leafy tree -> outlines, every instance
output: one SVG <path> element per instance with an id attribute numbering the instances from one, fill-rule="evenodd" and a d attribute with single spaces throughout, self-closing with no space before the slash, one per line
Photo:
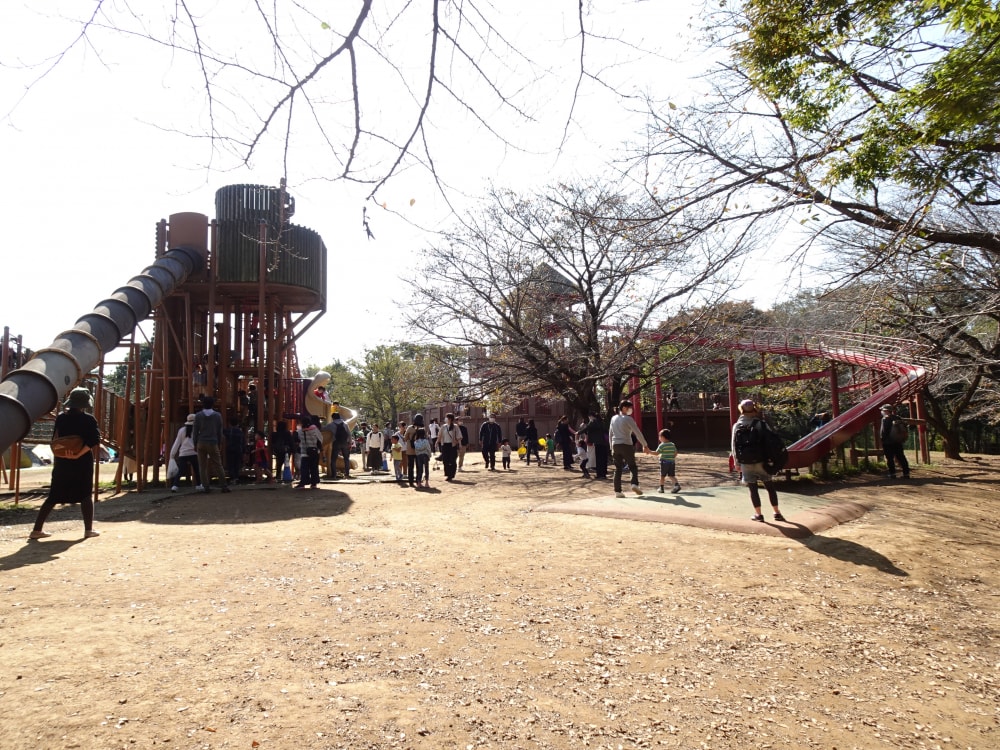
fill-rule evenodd
<path id="1" fill-rule="evenodd" d="M 831 232 L 846 224 L 866 228 L 873 251 L 868 268 L 901 251 L 933 255 L 938 247 L 962 247 L 1000 254 L 1000 236 L 995 231 L 995 208 L 1000 198 L 996 169 L 1000 115 L 995 96 L 996 66 L 1000 64 L 996 3 L 896 0 L 744 0 L 711 15 L 712 39 L 730 55 L 710 77 L 714 90 L 686 109 L 651 102 L 647 144 L 638 156 L 636 174 L 659 209 L 652 217 L 684 219 L 686 233 L 717 232 L 720 225 L 777 235 L 794 216 L 804 227 L 798 232 L 804 256 L 823 248 Z"/>
<path id="2" fill-rule="evenodd" d="M 938 366 L 938 376 L 927 390 L 928 422 L 941 435 L 945 455 L 958 459 L 962 448 L 963 425 L 973 420 L 995 425 L 1000 405 L 996 385 L 1000 378 L 1000 258 L 984 250 L 961 248 L 941 248 L 933 255 L 917 252 L 901 254 L 865 271 L 867 281 L 863 311 L 870 325 L 879 325 L 883 331 L 920 342 Z M 868 266 L 870 259 L 870 248 L 845 241 L 843 259 L 851 266 Z M 852 291 L 862 285 L 857 284 L 847 288 Z"/>
<path id="3" fill-rule="evenodd" d="M 410 324 L 433 342 L 471 348 L 469 397 L 492 401 L 543 394 L 564 399 L 575 416 L 611 405 L 628 391 L 630 377 L 638 375 L 645 386 L 666 363 L 655 365 L 655 350 L 668 331 L 653 331 L 670 309 L 693 299 L 710 300 L 719 290 L 723 269 L 734 256 L 726 246 L 681 242 L 670 224 L 641 220 L 650 207 L 606 185 L 560 185 L 526 197 L 506 190 L 492 189 L 481 210 L 471 212 L 427 252 L 422 283 L 417 285 Z"/>
<path id="4" fill-rule="evenodd" d="M 996 368 L 996 262 L 1000 253 L 1000 235 L 995 231 L 1000 190 L 996 171 L 1000 142 L 1000 114 L 995 93 L 1000 70 L 998 3 L 986 0 L 743 0 L 710 15 L 711 40 L 729 55 L 710 77 L 714 90 L 688 108 L 651 103 L 648 145 L 639 155 L 636 173 L 658 209 L 650 218 L 681 221 L 689 238 L 717 232 L 721 226 L 759 235 L 797 237 L 801 260 L 825 267 L 844 291 L 840 328 L 911 338 L 933 348 L 947 376 L 929 389 L 929 420 L 944 438 L 947 454 L 957 456 L 961 421 L 983 398 L 976 391 Z M 817 312 L 827 316 L 836 297 L 825 297 Z M 797 232 L 788 232 L 789 219 L 799 219 Z"/>
<path id="5" fill-rule="evenodd" d="M 355 375 L 359 392 L 358 404 L 367 419 L 383 423 L 396 424 L 400 412 L 420 410 L 427 404 L 459 400 L 462 387 L 460 376 L 463 353 L 438 347 L 418 347 L 408 344 L 390 346 L 380 346 L 365 352 L 363 361 L 351 361 L 350 365 Z"/>
<path id="6" fill-rule="evenodd" d="M 132 354 L 130 349 L 125 358 L 125 362 L 117 365 L 111 373 L 105 376 L 103 382 L 105 388 L 120 396 L 130 397 L 131 393 L 126 395 L 126 389 L 129 364 L 132 360 Z M 151 366 L 153 355 L 151 343 L 143 342 L 139 344 L 139 364 L 138 368 L 140 373 Z M 145 378 L 140 378 L 140 396 L 142 400 L 146 397 L 145 388 Z M 133 380 L 132 386 L 133 390 L 135 385 Z"/>

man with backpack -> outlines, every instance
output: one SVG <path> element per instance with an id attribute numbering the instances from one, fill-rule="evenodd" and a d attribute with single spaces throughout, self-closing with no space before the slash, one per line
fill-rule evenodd
<path id="1" fill-rule="evenodd" d="M 336 466 L 338 456 L 342 459 L 344 466 L 344 479 L 350 479 L 351 432 L 338 410 L 332 411 L 332 418 L 323 429 L 331 434 L 331 454 L 329 466 L 330 477 L 337 480 L 337 470 Z"/>
<path id="2" fill-rule="evenodd" d="M 753 521 L 764 522 L 758 485 L 758 481 L 762 482 L 768 494 L 775 521 L 786 521 L 780 511 L 776 487 L 771 478 L 774 471 L 779 471 L 784 466 L 776 467 L 775 458 L 780 462 L 780 458 L 768 455 L 768 446 L 772 444 L 771 453 L 775 453 L 780 440 L 762 418 L 759 409 L 753 400 L 745 398 L 739 405 L 740 416 L 733 427 L 732 438 L 732 454 L 739 466 L 742 476 L 742 481 L 747 485 L 754 510 Z"/>
<path id="3" fill-rule="evenodd" d="M 887 465 L 889 479 L 896 479 L 896 464 L 898 460 L 902 473 L 902 479 L 910 479 L 910 468 L 904 450 L 904 446 L 908 438 L 908 429 L 904 420 L 896 414 L 895 407 L 889 404 L 885 404 L 880 407 L 881 417 L 880 436 Z"/>

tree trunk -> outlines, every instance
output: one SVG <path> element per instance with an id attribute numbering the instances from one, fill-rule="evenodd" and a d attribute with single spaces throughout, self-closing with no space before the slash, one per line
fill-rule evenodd
<path id="1" fill-rule="evenodd" d="M 961 442 L 960 430 L 955 427 L 939 431 L 943 442 L 943 452 L 947 458 L 958 460 L 964 460 L 960 454 Z"/>
<path id="2" fill-rule="evenodd" d="M 961 446 L 961 435 L 960 426 L 962 417 L 966 412 L 977 390 L 982 379 L 982 366 L 974 376 L 957 399 L 935 398 L 928 388 L 924 389 L 925 402 L 928 408 L 927 422 L 933 426 L 942 437 L 945 456 L 950 459 L 963 460 L 960 454 Z"/>

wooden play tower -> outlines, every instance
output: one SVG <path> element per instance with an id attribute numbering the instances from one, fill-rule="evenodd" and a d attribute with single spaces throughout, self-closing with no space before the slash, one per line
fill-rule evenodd
<path id="1" fill-rule="evenodd" d="M 46 443 L 51 435 L 51 422 L 70 390 L 82 382 L 92 391 L 103 443 L 121 454 L 117 482 L 120 488 L 123 470 L 136 475 L 137 489 L 143 489 L 151 468 L 156 482 L 164 457 L 187 414 L 195 411 L 202 396 L 212 396 L 226 420 L 236 418 L 249 439 L 256 428 L 269 433 L 280 419 L 295 420 L 305 412 L 306 381 L 300 378 L 295 342 L 326 312 L 327 250 L 319 234 L 290 222 L 295 206 L 282 181 L 281 186 L 231 185 L 216 191 L 214 221 L 199 213 L 179 213 L 157 223 L 154 261 L 26 361 L 5 361 L 12 350 L 5 332 L 3 378 L 0 382 L 0 452 L 11 446 L 18 451 L 21 442 Z M 109 361 L 109 353 L 128 348 L 124 394 L 104 388 L 105 368 L 123 363 Z M 150 360 L 144 361 L 136 338 L 139 324 L 151 315 L 154 322 Z M 11 484 L 16 488 L 16 460 Z"/>
<path id="2" fill-rule="evenodd" d="M 201 214 L 183 213 L 157 223 L 156 254 L 159 258 L 172 247 L 185 246 L 205 249 L 205 264 L 172 290 L 155 309 L 151 366 L 139 370 L 138 347 L 133 339 L 127 379 L 128 398 L 110 396 L 105 430 L 124 454 L 135 457 L 140 486 L 149 466 L 157 476 L 164 445 L 169 447 L 188 413 L 196 411 L 200 396 L 211 395 L 226 421 L 236 418 L 248 433 L 260 428 L 269 433 L 280 418 L 293 419 L 303 412 L 303 395 L 295 343 L 326 312 L 327 252 L 319 233 L 290 223 L 295 204 L 282 185 L 276 188 L 258 185 L 229 185 L 216 191 L 214 222 Z"/>

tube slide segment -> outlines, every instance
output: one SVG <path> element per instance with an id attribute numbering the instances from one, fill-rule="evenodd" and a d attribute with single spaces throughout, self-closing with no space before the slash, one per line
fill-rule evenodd
<path id="1" fill-rule="evenodd" d="M 74 327 L 60 334 L 51 345 L 38 351 L 23 367 L 13 371 L 0 384 L 0 452 L 25 437 L 34 421 L 55 409 L 81 380 L 99 364 L 103 355 L 111 351 L 173 291 L 204 264 L 204 251 L 180 246 L 166 253 L 76 322 Z"/>

